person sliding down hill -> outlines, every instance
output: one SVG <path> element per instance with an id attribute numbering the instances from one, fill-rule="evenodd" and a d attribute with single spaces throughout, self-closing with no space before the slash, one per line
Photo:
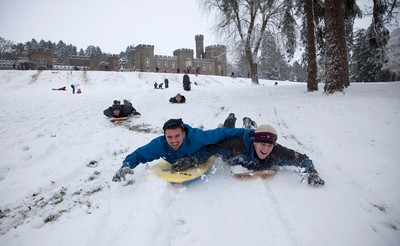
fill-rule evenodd
<path id="1" fill-rule="evenodd" d="M 161 158 L 172 164 L 172 167 L 179 164 L 181 160 L 194 154 L 206 145 L 215 144 L 225 139 L 242 136 L 246 130 L 242 128 L 220 128 L 205 131 L 198 128 L 194 128 L 188 125 L 183 123 L 182 119 L 170 119 L 163 124 L 164 135 L 157 137 L 144 146 L 138 148 L 126 157 L 121 167 L 111 179 L 115 182 L 119 182 L 125 179 L 125 174 L 133 174 L 133 169 L 140 164 L 149 162 Z M 195 160 L 191 159 L 190 162 L 191 165 L 195 164 Z"/>
<path id="2" fill-rule="evenodd" d="M 105 110 L 103 112 L 104 115 L 111 118 L 116 118 L 127 117 L 131 115 L 132 114 L 136 116 L 140 116 L 141 114 L 138 112 L 136 110 L 132 105 L 130 102 L 125 99 L 123 101 L 123 105 L 120 104 L 120 101 L 116 100 L 113 101 L 113 105 Z"/>
<path id="3" fill-rule="evenodd" d="M 178 93 L 175 97 L 171 97 L 169 100 L 169 102 L 174 103 L 185 103 L 186 101 L 186 100 L 185 96 L 182 95 Z"/>
<path id="4" fill-rule="evenodd" d="M 307 155 L 299 153 L 293 150 L 276 143 L 278 135 L 275 129 L 269 125 L 260 125 L 256 130 L 247 128 L 245 134 L 239 137 L 228 139 L 220 142 L 214 145 L 210 145 L 195 153 L 192 157 L 200 162 L 207 159 L 212 155 L 220 155 L 228 165 L 240 165 L 250 170 L 258 171 L 272 169 L 276 166 L 296 166 L 304 169 L 303 175 L 310 185 L 317 186 L 323 185 L 325 184 L 324 180 L 320 178 L 312 162 Z"/>

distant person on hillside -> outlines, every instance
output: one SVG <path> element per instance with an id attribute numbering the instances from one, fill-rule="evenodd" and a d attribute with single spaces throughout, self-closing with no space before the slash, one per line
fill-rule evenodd
<path id="1" fill-rule="evenodd" d="M 121 105 L 120 101 L 116 100 L 113 101 L 113 105 L 105 110 L 103 112 L 104 115 L 108 117 L 113 118 L 127 117 L 131 115 L 132 114 L 136 116 L 140 116 L 141 114 L 138 112 L 136 110 L 132 105 L 130 102 L 125 99 L 123 101 L 123 105 Z"/>
<path id="2" fill-rule="evenodd" d="M 80 93 L 81 93 L 81 91 L 79 87 L 79 84 L 71 84 L 71 86 L 73 94 L 75 94 L 75 92 Z"/>
<path id="3" fill-rule="evenodd" d="M 156 81 L 154 84 L 154 89 L 158 89 L 158 85 Z"/>
<path id="4" fill-rule="evenodd" d="M 174 103 L 184 103 L 186 102 L 186 98 L 182 95 L 178 93 L 175 97 L 171 97 L 169 100 L 169 102 Z"/>
<path id="5" fill-rule="evenodd" d="M 189 91 L 191 90 L 191 86 L 190 77 L 189 78 L 188 74 L 185 74 L 183 77 L 183 88 L 185 91 Z"/>
<path id="6" fill-rule="evenodd" d="M 66 87 L 64 86 L 65 87 L 56 88 L 52 88 L 52 90 L 57 90 L 66 91 Z"/>
<path id="7" fill-rule="evenodd" d="M 318 186 L 326 184 L 319 176 L 311 159 L 306 155 L 285 147 L 276 143 L 278 137 L 275 129 L 269 125 L 261 125 L 256 129 L 246 129 L 244 134 L 238 137 L 224 140 L 214 145 L 210 145 L 197 152 L 190 159 L 194 159 L 199 163 L 213 155 L 220 155 L 228 165 L 240 165 L 250 170 L 258 171 L 272 169 L 277 166 L 295 166 L 304 169 L 303 174 L 309 185 Z M 186 161 L 182 160 L 181 163 L 185 163 L 191 166 L 194 160 Z M 182 169 L 184 168 L 182 164 Z"/>
<path id="8" fill-rule="evenodd" d="M 163 89 L 163 83 L 160 83 L 158 86 L 159 89 Z"/>
<path id="9" fill-rule="evenodd" d="M 164 80 L 165 88 L 169 88 L 169 81 L 166 77 Z"/>
<path id="10" fill-rule="evenodd" d="M 207 145 L 214 144 L 226 139 L 242 136 L 246 130 L 239 128 L 220 128 L 205 131 L 201 129 L 192 127 L 183 123 L 182 119 L 170 119 L 163 124 L 164 135 L 157 137 L 144 146 L 138 148 L 126 157 L 121 167 L 111 179 L 115 182 L 120 182 L 125 179 L 126 174 L 133 174 L 133 169 L 141 163 L 145 163 L 162 158 L 173 165 L 179 166 L 181 160 L 197 152 L 203 147 Z"/>

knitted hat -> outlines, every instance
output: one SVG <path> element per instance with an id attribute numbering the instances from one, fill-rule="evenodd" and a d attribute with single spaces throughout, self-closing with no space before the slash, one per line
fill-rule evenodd
<path id="1" fill-rule="evenodd" d="M 183 122 L 181 118 L 179 119 L 170 119 L 164 123 L 163 129 L 164 131 L 168 129 L 173 129 L 180 128 L 184 129 Z"/>
<path id="2" fill-rule="evenodd" d="M 112 110 L 121 110 L 121 108 L 120 101 L 116 100 L 113 101 Z"/>
<path id="3" fill-rule="evenodd" d="M 266 143 L 275 144 L 277 139 L 277 133 L 275 129 L 272 126 L 268 125 L 261 125 L 255 130 L 254 137 L 254 142 L 259 142 Z"/>

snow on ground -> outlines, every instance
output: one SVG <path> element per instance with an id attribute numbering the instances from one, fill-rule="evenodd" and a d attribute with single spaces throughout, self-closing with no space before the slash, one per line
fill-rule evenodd
<path id="1" fill-rule="evenodd" d="M 352 84 L 345 92 L 327 96 L 322 93 L 322 84 L 318 92 L 306 93 L 306 84 L 281 81 L 275 86 L 273 81 L 261 80 L 260 85 L 252 85 L 249 79 L 212 76 L 191 76 L 192 92 L 182 91 L 182 74 L 48 71 L 0 71 L 0 111 L 0 245 L 98 245 L 280 245 L 399 245 L 400 241 L 400 173 L 398 144 L 400 140 L 400 83 L 378 83 Z M 326 185 L 320 188 L 313 188 L 301 182 L 301 175 L 294 169 L 282 169 L 274 177 L 267 179 L 238 180 L 229 175 L 229 171 L 220 158 L 215 160 L 213 169 L 204 179 L 187 186 L 172 185 L 155 177 L 149 168 L 158 161 L 138 166 L 126 182 L 115 183 L 110 180 L 127 154 L 160 135 L 163 123 L 170 118 L 183 118 L 184 122 L 196 127 L 202 125 L 207 129 L 213 129 L 225 120 L 230 112 L 235 113 L 238 119 L 236 127 L 242 127 L 242 117 L 250 117 L 259 124 L 272 124 L 279 133 L 278 142 L 285 146 L 307 154 L 314 162 Z M 143 116 L 118 124 L 111 123 L 102 113 L 116 99 L 120 100 L 128 98 Z M 188 103 L 181 105 L 171 104 L 167 101 L 178 92 L 186 96 Z M 153 89 L 154 82 L 163 82 L 165 77 L 170 80 L 170 88 L 162 90 Z M 83 94 L 72 94 L 71 83 L 79 83 Z M 50 89 L 66 86 L 68 91 L 54 91 Z M 97 161 L 97 165 L 89 165 L 92 160 Z"/>

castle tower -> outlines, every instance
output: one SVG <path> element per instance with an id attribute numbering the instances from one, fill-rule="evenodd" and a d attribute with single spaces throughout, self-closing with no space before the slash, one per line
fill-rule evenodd
<path id="1" fill-rule="evenodd" d="M 226 50 L 226 46 L 222 45 L 211 45 L 213 46 L 209 46 L 205 47 L 205 54 L 204 54 L 206 59 L 211 59 L 215 61 L 215 70 L 217 75 L 226 76 L 227 74 L 227 61 Z"/>
<path id="2" fill-rule="evenodd" d="M 132 52 L 129 56 L 128 60 L 134 62 L 128 66 L 135 68 L 133 69 L 138 69 L 143 72 L 154 72 L 156 68 L 155 69 L 154 54 L 154 46 L 152 45 L 147 45 L 141 44 L 136 46 L 134 52 Z"/>
<path id="3" fill-rule="evenodd" d="M 196 58 L 199 59 L 205 58 L 204 57 L 204 36 L 202 35 L 197 35 L 195 36 L 196 50 Z"/>
<path id="4" fill-rule="evenodd" d="M 185 70 L 186 69 L 192 69 L 193 63 L 193 53 L 194 53 L 192 49 L 179 49 L 174 51 L 173 50 L 173 55 L 177 57 L 178 67 L 181 71 Z"/>
<path id="5" fill-rule="evenodd" d="M 35 64 L 36 69 L 49 69 L 53 64 L 54 53 L 52 49 L 39 48 L 37 49 L 30 49 L 28 52 L 28 58 L 30 62 Z"/>

